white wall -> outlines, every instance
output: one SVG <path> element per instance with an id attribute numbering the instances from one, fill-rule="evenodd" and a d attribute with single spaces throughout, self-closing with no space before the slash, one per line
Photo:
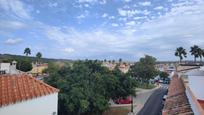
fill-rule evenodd
<path id="1" fill-rule="evenodd" d="M 185 91 L 190 104 L 193 112 L 194 114 L 195 115 L 200 115 L 199 112 L 198 108 L 197 108 L 196 104 L 193 100 L 193 99 L 190 94 L 189 90 L 187 90 Z"/>
<path id="2" fill-rule="evenodd" d="M 0 63 L 0 70 L 5 70 L 7 74 L 8 73 L 10 72 L 10 63 Z"/>
<path id="3" fill-rule="evenodd" d="M 58 96 L 58 93 L 54 93 L 49 95 L 40 97 L 33 99 L 21 102 L 19 102 L 15 104 L 13 104 L 6 106 L 0 108 L 0 115 L 57 115 Z M 56 112 L 56 114 L 53 114 L 53 112 Z"/>
<path id="4" fill-rule="evenodd" d="M 189 80 L 189 86 L 191 90 L 197 99 L 204 100 L 204 76 L 188 76 Z"/>

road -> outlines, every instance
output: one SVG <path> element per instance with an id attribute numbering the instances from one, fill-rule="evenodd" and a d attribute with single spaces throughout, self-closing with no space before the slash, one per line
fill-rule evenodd
<path id="1" fill-rule="evenodd" d="M 160 89 L 155 90 L 152 94 L 147 101 L 144 106 L 138 114 L 139 115 L 161 115 L 161 111 L 163 107 L 162 100 L 163 96 L 167 93 L 167 89 L 163 88 L 158 88 Z"/>

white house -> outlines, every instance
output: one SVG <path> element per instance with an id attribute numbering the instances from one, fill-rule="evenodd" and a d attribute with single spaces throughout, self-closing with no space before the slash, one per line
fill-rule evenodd
<path id="1" fill-rule="evenodd" d="M 0 63 L 0 69 L 1 73 L 13 74 L 17 74 L 22 72 L 18 70 L 17 71 L 16 66 L 17 62 L 16 61 L 12 61 L 12 63 Z"/>
<path id="2" fill-rule="evenodd" d="M 57 115 L 58 99 L 58 94 L 59 90 L 53 87 L 48 85 L 43 82 L 36 79 L 30 76 L 22 74 L 16 75 L 10 75 L 6 74 L 4 75 L 0 75 L 0 115 Z"/>
<path id="3" fill-rule="evenodd" d="M 201 67 L 200 69 L 195 69 L 188 72 L 186 74 L 188 77 L 188 84 L 186 86 L 186 93 L 190 103 L 195 115 L 204 115 L 204 89 L 203 91 L 204 84 L 203 86 L 204 80 L 204 69 L 203 71 Z"/>

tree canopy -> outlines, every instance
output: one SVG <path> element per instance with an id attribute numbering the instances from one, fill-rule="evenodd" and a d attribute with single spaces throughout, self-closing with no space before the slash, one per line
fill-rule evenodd
<path id="1" fill-rule="evenodd" d="M 26 56 L 31 55 L 31 49 L 29 48 L 25 48 L 24 50 L 24 54 L 26 54 Z"/>
<path id="2" fill-rule="evenodd" d="M 135 94 L 135 90 L 134 90 L 136 85 L 130 76 L 128 76 L 124 74 L 117 68 L 115 70 L 111 71 L 106 68 L 101 66 L 101 62 L 95 61 L 85 60 L 87 61 L 77 61 L 72 64 L 74 65 L 67 65 L 61 68 L 57 69 L 52 69 L 55 68 L 59 68 L 53 64 L 49 65 L 48 70 L 50 74 L 50 75 L 45 81 L 49 84 L 60 89 L 59 98 L 59 115 L 72 114 L 79 114 L 90 115 L 94 114 L 95 115 L 100 114 L 107 109 L 108 109 L 109 105 L 108 103 L 111 98 L 115 99 L 119 97 L 124 97 Z"/>
<path id="3" fill-rule="evenodd" d="M 19 70 L 24 71 L 22 72 L 27 72 L 31 70 L 32 70 L 32 64 L 30 60 L 26 58 L 27 59 L 15 59 L 17 60 L 17 64 L 16 68 Z"/>
<path id="4" fill-rule="evenodd" d="M 184 56 L 186 59 L 187 55 L 187 54 L 184 48 L 182 47 L 178 47 L 180 48 L 177 48 L 175 52 L 175 56 L 178 56 L 179 58 L 179 62 L 181 62 Z"/>
<path id="5" fill-rule="evenodd" d="M 39 64 L 41 57 L 42 59 L 42 54 L 43 53 L 39 52 L 36 54 L 37 61 Z"/>
<path id="6" fill-rule="evenodd" d="M 158 74 L 158 72 L 155 68 L 156 60 L 157 59 L 151 56 L 147 55 L 143 58 L 140 58 L 140 61 L 136 63 L 130 67 L 129 74 L 133 77 L 134 77 L 138 80 L 144 81 L 148 82 L 148 80 L 154 77 Z"/>

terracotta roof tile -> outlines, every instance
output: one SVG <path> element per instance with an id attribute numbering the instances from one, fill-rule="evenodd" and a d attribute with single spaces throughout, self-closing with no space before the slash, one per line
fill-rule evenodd
<path id="1" fill-rule="evenodd" d="M 51 86 L 50 86 L 43 82 L 38 80 L 33 77 L 23 74 L 19 75 L 0 75 L 0 107 L 3 106 L 13 103 L 19 102 L 21 101 L 30 99 L 46 95 L 50 95 L 48 94 L 59 92 L 59 90 Z"/>
<path id="2" fill-rule="evenodd" d="M 178 79 L 178 75 L 174 75 L 172 78 L 171 82 L 169 86 L 168 93 L 164 107 L 163 112 L 164 115 L 175 115 L 179 114 L 186 115 L 193 115 L 193 112 L 190 105 L 187 97 L 185 91 L 185 87 L 182 80 L 179 77 Z"/>
<path id="3" fill-rule="evenodd" d="M 199 103 L 204 110 L 204 100 L 198 100 Z"/>

